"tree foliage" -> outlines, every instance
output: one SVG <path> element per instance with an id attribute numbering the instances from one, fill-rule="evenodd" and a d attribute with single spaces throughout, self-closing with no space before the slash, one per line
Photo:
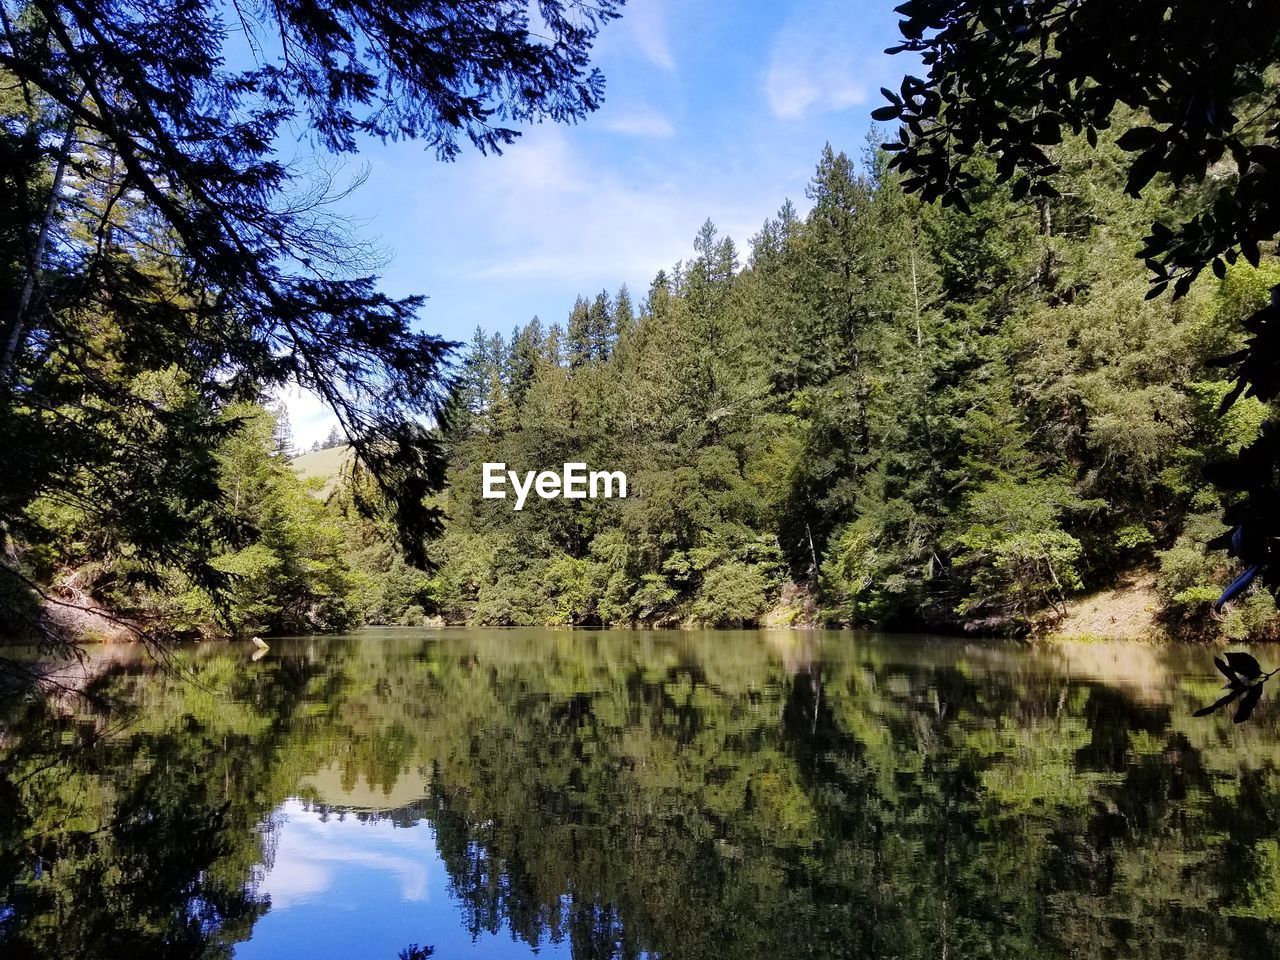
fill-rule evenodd
<path id="1" fill-rule="evenodd" d="M 471 2 L 317 5 L 291 2 L 219 5 L 185 2 L 6 0 L 0 8 L 0 177 L 6 199 L 0 231 L 0 439 L 6 460 L 0 483 L 0 536 L 7 549 L 44 538 L 30 507 L 41 496 L 75 502 L 109 531 L 124 531 L 141 564 L 180 567 L 212 594 L 224 593 L 229 571 L 209 562 L 229 523 L 215 482 L 214 453 L 235 425 L 223 414 L 289 382 L 314 390 L 332 408 L 355 455 L 357 507 L 389 516 L 409 558 L 424 561 L 425 540 L 439 531 L 439 515 L 426 501 L 444 478 L 439 448 L 428 426 L 440 415 L 447 344 L 414 324 L 421 297 L 394 298 L 380 292 L 369 247 L 326 211 L 328 202 L 343 193 L 319 165 L 283 161 L 283 139 L 299 129 L 319 152 L 354 153 L 368 139 L 418 138 L 445 160 L 457 155 L 460 141 L 498 153 L 528 120 L 577 121 L 599 106 L 604 78 L 587 62 L 592 42 L 621 2 Z M 247 52 L 231 51 L 233 31 Z M 173 385 L 159 396 L 154 379 Z"/>
<path id="2" fill-rule="evenodd" d="M 1223 420 L 1214 411 L 1233 386 L 1213 360 L 1243 342 L 1238 324 L 1266 295 L 1275 266 L 1237 263 L 1174 301 L 1150 298 L 1138 250 L 1150 219 L 1198 201 L 1166 183 L 1137 199 L 1127 194 L 1123 127 L 1102 132 L 1095 148 L 1084 134 L 1051 146 L 1055 197 L 1019 195 L 990 158 L 974 160 L 968 210 L 922 203 L 882 152 L 871 150 L 859 162 L 827 146 L 807 191 L 812 207 L 803 218 L 788 203 L 762 227 L 746 258 L 708 222 L 694 239 L 692 258 L 658 274 L 638 311 L 611 308 L 606 295 L 578 298 L 564 328 L 533 322 L 505 339 L 478 332 L 462 362 L 449 445 L 449 528 L 438 552 L 442 569 L 435 595 L 446 618 L 485 623 L 748 623 L 815 615 L 853 624 L 1019 631 L 1054 615 L 1080 589 L 1108 585 L 1131 568 L 1163 562 L 1166 611 L 1175 632 L 1209 631 L 1207 590 L 1218 596 L 1238 571 L 1194 535 L 1224 502 L 1207 480 L 1212 465 L 1255 441 L 1267 408 L 1256 397 L 1241 399 Z M 523 471 L 577 461 L 627 471 L 633 493 L 627 501 L 530 502 L 517 514 L 508 502 L 480 500 L 480 465 L 489 460 Z M 1224 627 L 1236 636 L 1267 633 L 1266 591 L 1243 596 Z"/>
<path id="3" fill-rule="evenodd" d="M 1275 67 L 1280 60 L 1280 9 L 1251 0 L 1111 3 L 1106 0 L 1039 0 L 992 4 L 978 0 L 910 0 L 899 7 L 904 43 L 890 51 L 917 53 L 928 70 L 927 78 L 905 77 L 899 91 L 884 90 L 889 103 L 872 114 L 879 120 L 901 119 L 898 140 L 887 144 L 907 189 L 964 209 L 980 180 L 972 164 L 994 157 L 999 182 L 1011 182 L 1011 194 L 1051 202 L 1063 194 L 1053 180 L 1062 166 L 1050 148 L 1069 134 L 1085 136 L 1091 145 L 1119 122 L 1123 129 L 1114 144 L 1125 154 L 1126 192 L 1139 197 L 1154 184 L 1166 183 L 1193 196 L 1193 202 L 1160 211 L 1137 254 L 1152 270 L 1151 298 L 1173 285 L 1174 296 L 1186 296 L 1199 273 L 1209 267 L 1221 279 L 1240 256 L 1255 268 L 1280 229 L 1280 96 Z M 1223 517 L 1235 531 L 1231 549 L 1275 585 L 1280 582 L 1280 517 L 1274 507 L 1280 488 L 1280 430 L 1272 421 L 1248 447 L 1217 468 L 1215 479 L 1233 493 Z M 1249 336 L 1245 344 L 1220 359 L 1236 379 L 1222 406 L 1245 394 L 1272 404 L 1280 395 L 1280 294 L 1242 320 Z"/>

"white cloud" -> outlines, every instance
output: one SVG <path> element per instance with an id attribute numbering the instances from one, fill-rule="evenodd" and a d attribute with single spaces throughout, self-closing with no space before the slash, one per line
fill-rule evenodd
<path id="1" fill-rule="evenodd" d="M 301 452 L 307 451 L 315 443 L 326 439 L 332 427 L 337 426 L 338 421 L 326 403 L 314 393 L 296 386 L 290 386 L 279 395 L 287 410 L 295 449 Z"/>
<path id="2" fill-rule="evenodd" d="M 795 120 L 811 114 L 837 112 L 868 102 L 869 92 L 876 87 L 875 79 L 884 70 L 879 58 L 869 58 L 856 52 L 857 30 L 851 19 L 851 6 L 825 2 L 804 7 L 804 17 L 788 24 L 777 34 L 763 81 L 764 93 L 771 111 L 778 119 Z"/>
<path id="3" fill-rule="evenodd" d="M 426 901 L 429 897 L 427 862 L 435 856 L 434 835 L 424 827 L 416 833 L 397 829 L 389 822 L 363 823 L 355 819 L 322 818 L 315 811 L 307 811 L 297 800 L 289 800 L 281 807 L 284 815 L 274 861 L 263 880 L 262 888 L 271 898 L 274 912 L 312 902 L 333 889 L 338 879 L 337 871 L 342 868 L 395 876 L 403 901 Z"/>
<path id="4" fill-rule="evenodd" d="M 665 70 L 674 70 L 676 66 L 669 40 L 667 24 L 666 0 L 634 0 L 626 8 L 620 21 L 607 27 L 606 31 L 615 31 L 623 43 L 637 50 L 651 64 Z"/>
<path id="5" fill-rule="evenodd" d="M 811 112 L 836 112 L 867 102 L 867 91 L 865 86 L 855 79 L 852 65 L 839 62 L 834 58 L 806 62 L 790 53 L 780 54 L 775 51 L 774 58 L 766 76 L 766 93 L 771 111 L 779 119 L 797 119 Z"/>
<path id="6" fill-rule="evenodd" d="M 623 61 L 641 62 L 669 73 L 675 71 L 676 63 L 669 38 L 669 20 L 666 0 L 628 0 L 621 17 L 606 24 L 595 41 L 592 61 L 605 68 L 606 75 L 612 76 L 614 66 Z"/>
<path id="7" fill-rule="evenodd" d="M 675 135 L 675 128 L 669 119 L 656 109 L 644 105 L 632 109 L 613 112 L 606 109 L 606 115 L 601 122 L 604 128 L 614 132 L 632 136 L 656 138 L 666 138 Z"/>
<path id="8" fill-rule="evenodd" d="M 264 890 L 270 897 L 273 909 L 279 911 L 300 904 L 312 902 L 329 891 L 334 883 L 334 872 L 329 866 L 310 860 L 290 857 L 276 863 L 268 873 L 264 882 Z"/>
<path id="9" fill-rule="evenodd" d="M 465 191 L 467 216 L 495 224 L 476 250 L 460 251 L 463 276 L 473 281 L 532 280 L 564 283 L 567 289 L 608 278 L 607 285 L 646 283 L 660 269 L 688 257 L 697 228 L 709 216 L 742 246 L 771 209 L 723 178 L 718 182 L 703 169 L 683 171 L 662 166 L 625 173 L 612 163 L 608 169 L 592 163 L 572 146 L 569 134 L 559 128 L 542 128 L 507 153 L 504 163 L 471 170 Z"/>

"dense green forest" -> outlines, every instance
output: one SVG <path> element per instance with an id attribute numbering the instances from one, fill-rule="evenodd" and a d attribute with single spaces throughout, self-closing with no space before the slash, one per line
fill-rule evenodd
<path id="1" fill-rule="evenodd" d="M 48 538 L 21 553 L 30 579 L 183 632 L 293 633 L 436 618 L 478 624 L 741 624 L 827 622 L 866 626 L 1018 632 L 1050 625 L 1069 598 L 1135 569 L 1157 569 L 1164 627 L 1173 635 L 1263 637 L 1275 630 L 1275 602 L 1259 584 L 1216 619 L 1209 607 L 1236 570 L 1205 543 L 1220 533 L 1221 494 L 1204 480 L 1202 468 L 1255 438 L 1265 406 L 1249 399 L 1218 416 L 1230 383 L 1211 362 L 1241 342 L 1240 320 L 1264 301 L 1280 270 L 1269 261 L 1204 278 L 1182 300 L 1148 299 L 1144 267 L 1133 255 L 1150 220 L 1197 198 L 1165 187 L 1140 201 L 1125 196 L 1123 167 L 1109 138 L 1096 151 L 1074 141 L 1059 147 L 1058 199 L 1014 198 L 1010 189 L 988 182 L 966 213 L 907 197 L 875 148 L 855 160 L 828 147 L 818 161 L 804 218 L 787 202 L 742 251 L 708 221 L 694 241 L 691 258 L 659 272 L 642 296 L 621 289 L 578 299 L 564 323 L 533 320 L 504 335 L 479 330 L 454 364 L 454 389 L 440 433 L 448 459 L 448 487 L 435 501 L 448 519 L 424 570 L 404 563 L 390 522 L 357 513 L 351 474 L 305 479 L 290 467 L 291 441 L 279 408 L 226 407 L 227 434 L 214 451 L 219 488 L 242 535 L 217 548 L 212 567 L 230 578 L 229 605 L 172 568 L 156 582 L 134 577 L 127 542 L 105 543 L 89 514 L 40 499 L 31 506 Z M 490 460 L 529 470 L 576 461 L 627 471 L 627 499 L 510 502 L 481 500 L 481 464 Z M 137 386 L 180 393 L 181 386 L 152 371 Z"/>
<path id="2" fill-rule="evenodd" d="M 494 1 L 482 11 L 398 3 L 386 18 L 357 5 L 323 16 L 305 4 L 241 24 L 256 40 L 307 54 L 227 67 L 228 26 L 211 7 L 176 18 L 139 5 L 61 7 L 36 0 L 9 7 L 0 52 L 0 181 L 11 200 L 0 220 L 0 283 L 7 301 L 0 358 L 0 635 L 58 643 L 96 637 L 314 632 L 385 622 L 713 625 L 813 623 L 1011 633 L 1050 629 L 1071 598 L 1138 572 L 1154 578 L 1165 633 L 1263 638 L 1275 633 L 1274 450 L 1274 303 L 1272 132 L 1264 127 L 1276 90 L 1271 47 L 1240 45 L 1232 17 L 1155 16 L 1156 27 L 1094 20 L 1069 3 L 1027 23 L 1021 9 L 905 4 L 904 45 L 935 64 L 926 82 L 909 77 L 874 116 L 903 121 L 897 142 L 819 157 L 803 216 L 788 202 L 745 244 L 703 227 L 688 258 L 658 273 L 647 290 L 586 293 L 564 317 L 516 326 L 499 317 L 461 352 L 421 327 L 418 298 L 383 294 L 369 247 L 325 211 L 341 188 L 281 163 L 272 151 L 285 125 L 299 123 L 318 152 L 355 154 L 364 138 L 418 138 L 447 161 L 468 141 L 485 153 L 515 141 L 520 121 L 585 119 L 604 96 L 590 48 L 621 3 L 541 2 L 545 32 L 531 32 L 525 5 Z M 509 505 L 480 499 L 483 462 L 536 470 L 575 460 L 629 475 L 626 499 Z M 315 391 L 336 415 L 339 477 L 303 478 L 272 400 L 291 384 Z M 1135 33 L 1165 44 L 1118 77 L 1105 52 Z M 992 48 L 1014 49 L 1045 103 L 1027 106 Z M 1217 51 L 1233 66 L 1184 90 L 1185 62 Z M 1263 575 L 1221 612 L 1212 603 L 1242 569 Z M 1211 81 L 1214 95 L 1242 111 L 1175 109 Z M 1062 60 L 1054 31 L 1072 48 L 1094 52 Z M 988 101 L 977 95 L 982 76 L 999 86 Z"/>
<path id="3" fill-rule="evenodd" d="M 1092 150 L 1080 139 L 1057 148 L 1059 199 L 1022 199 L 988 180 L 966 213 L 908 198 L 874 149 L 860 163 L 827 147 L 808 188 L 811 211 L 801 219 L 788 202 L 742 250 L 707 222 L 688 259 L 661 273 L 638 301 L 626 289 L 579 298 L 565 324 L 533 321 L 504 336 L 478 331 L 462 362 L 457 415 L 448 432 L 450 467 L 447 535 L 436 545 L 435 603 L 448 619 L 485 623 L 699 623 L 719 626 L 810 619 L 879 626 L 1021 631 L 1081 590 L 1106 585 L 1132 567 L 1157 566 L 1165 616 L 1174 631 L 1218 630 L 1203 617 L 1234 571 L 1202 546 L 1221 531 L 1219 497 L 1200 469 L 1254 438 L 1265 408 L 1253 400 L 1216 415 L 1230 382 L 1209 361 L 1237 348 L 1241 318 L 1265 301 L 1280 269 L 1240 264 L 1176 301 L 1148 300 L 1145 267 L 1134 257 L 1149 222 L 1197 199 L 1165 188 L 1138 202 L 1124 195 L 1125 173 L 1110 138 Z M 531 501 L 517 514 L 506 501 L 482 501 L 480 464 L 489 460 L 530 468 L 577 460 L 626 470 L 633 489 L 628 500 Z M 1258 588 L 1231 611 L 1221 629 L 1240 637 L 1269 631 L 1275 612 L 1271 596 Z"/>

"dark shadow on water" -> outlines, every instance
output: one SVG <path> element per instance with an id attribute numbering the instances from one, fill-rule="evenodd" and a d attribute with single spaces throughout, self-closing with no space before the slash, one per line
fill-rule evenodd
<path id="1" fill-rule="evenodd" d="M 1206 716 L 1236 703 L 1233 722 L 1238 724 L 1247 721 L 1252 715 L 1263 695 L 1265 683 L 1278 671 L 1265 672 L 1253 656 L 1243 652 L 1229 652 L 1223 657 L 1214 657 L 1214 664 L 1227 680 L 1224 686 L 1226 693 L 1213 703 L 1196 711 L 1195 716 Z"/>

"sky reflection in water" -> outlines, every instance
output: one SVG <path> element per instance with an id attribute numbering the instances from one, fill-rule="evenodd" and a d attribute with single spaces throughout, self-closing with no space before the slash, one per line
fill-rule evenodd
<path id="1" fill-rule="evenodd" d="M 435 946 L 434 957 L 719 958 L 833 957 L 1258 958 L 1280 955 L 1280 713 L 1265 700 L 1249 725 L 1190 715 L 1220 687 L 1206 648 L 1106 645 L 1044 647 L 814 632 L 599 633 L 537 630 L 398 631 L 278 642 L 256 663 L 242 647 L 204 644 L 183 654 L 195 682 L 158 671 L 127 648 L 103 651 L 82 683 L 115 703 L 110 712 L 63 700 L 4 702 L 0 742 L 0 955 L 9 958 L 394 958 L 411 943 Z"/>
<path id="2" fill-rule="evenodd" d="M 458 919 L 457 904 L 451 900 L 448 871 L 436 852 L 436 835 L 429 825 L 399 826 L 388 820 L 364 820 L 341 814 L 323 814 L 294 798 L 284 803 L 272 820 L 279 837 L 272 866 L 266 873 L 260 890 L 271 899 L 271 911 L 255 925 L 252 941 L 239 946 L 234 956 L 247 960 L 288 956 L 323 957 L 393 957 L 410 942 L 434 944 L 437 957 L 525 957 L 529 948 L 513 941 L 509 933 L 481 934 L 474 940 Z M 542 950 L 543 957 L 570 956 L 564 945 Z"/>

